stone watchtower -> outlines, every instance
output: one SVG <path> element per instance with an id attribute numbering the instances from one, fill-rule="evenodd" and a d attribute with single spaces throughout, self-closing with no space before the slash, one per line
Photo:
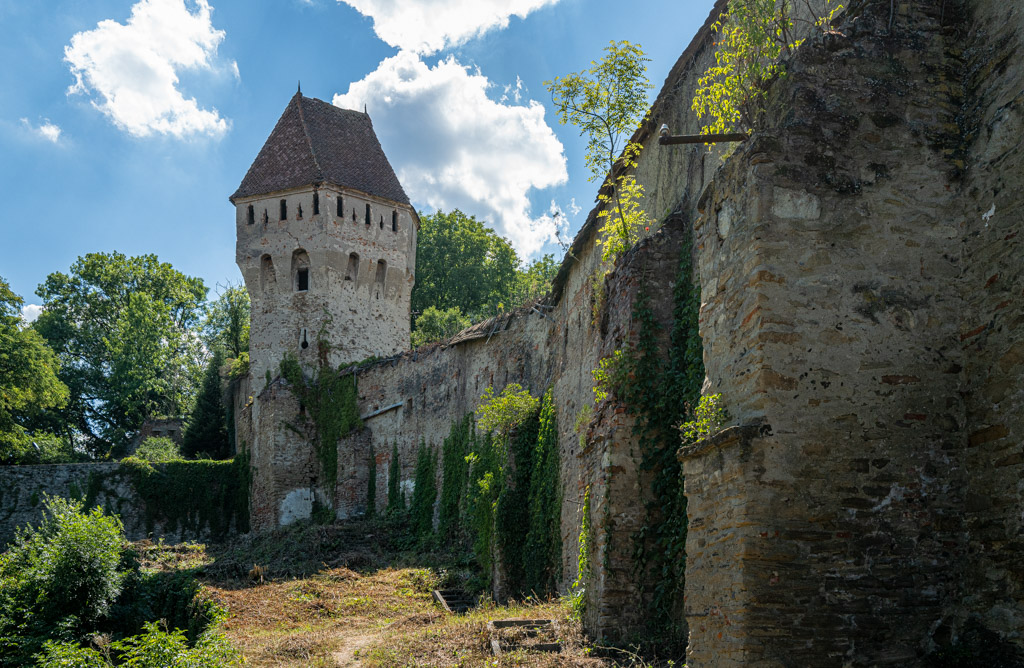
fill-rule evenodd
<path id="1" fill-rule="evenodd" d="M 255 385 L 269 373 L 275 377 L 282 355 L 292 351 L 304 365 L 317 364 L 317 339 L 322 336 L 330 343 L 329 363 L 336 365 L 396 353 L 409 347 L 410 293 L 414 283 L 418 217 L 384 154 L 367 113 L 341 109 L 320 100 L 302 96 L 301 91 L 294 95 L 230 201 L 236 206 L 236 258 L 252 302 L 250 368 Z"/>

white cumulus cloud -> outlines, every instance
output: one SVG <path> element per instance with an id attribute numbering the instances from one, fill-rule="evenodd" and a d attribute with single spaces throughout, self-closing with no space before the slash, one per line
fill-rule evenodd
<path id="1" fill-rule="evenodd" d="M 376 34 L 389 45 L 423 54 L 430 54 L 448 46 L 457 45 L 495 28 L 507 28 L 511 16 L 525 18 L 529 13 L 547 5 L 555 4 L 559 0 L 337 0 L 350 5 L 365 16 L 372 18 Z"/>
<path id="2" fill-rule="evenodd" d="M 59 126 L 49 121 L 49 119 L 44 119 L 43 123 L 37 126 L 33 125 L 27 118 L 21 118 L 20 120 L 23 126 L 32 134 L 55 144 L 59 142 L 62 130 Z"/>
<path id="3" fill-rule="evenodd" d="M 22 307 L 21 314 L 22 320 L 26 323 L 34 322 L 40 315 L 43 309 L 42 305 L 30 304 L 26 304 Z"/>
<path id="4" fill-rule="evenodd" d="M 222 135 L 228 128 L 228 121 L 220 117 L 216 109 L 201 109 L 194 98 L 186 98 L 178 88 L 180 70 L 212 70 L 214 57 L 225 32 L 214 28 L 211 22 L 212 9 L 206 0 L 193 0 L 194 10 L 183 0 L 142 0 L 133 6 L 128 20 L 124 25 L 110 19 L 99 22 L 95 29 L 75 34 L 65 49 L 65 59 L 76 79 L 67 93 L 93 94 L 92 104 L 108 116 L 117 126 L 133 135 L 143 137 L 158 133 L 180 138 L 191 135 Z"/>
<path id="5" fill-rule="evenodd" d="M 554 240 L 558 222 L 552 212 L 532 218 L 528 192 L 567 182 L 566 162 L 562 145 L 545 121 L 543 106 L 533 100 L 523 105 L 498 103 L 486 95 L 492 83 L 478 72 L 472 72 L 451 57 L 441 60 L 431 68 L 412 52 L 400 51 L 363 79 L 351 84 L 347 93 L 334 95 L 334 105 L 361 111 L 366 104 L 381 142 L 411 200 L 442 210 L 458 208 L 491 224 L 498 232 L 509 239 L 523 258 L 536 253 L 546 242 Z"/>

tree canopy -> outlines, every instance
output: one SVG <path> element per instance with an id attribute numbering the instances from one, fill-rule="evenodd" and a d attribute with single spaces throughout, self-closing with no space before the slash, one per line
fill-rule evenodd
<path id="1" fill-rule="evenodd" d="M 60 378 L 70 389 L 70 401 L 49 422 L 66 433 L 79 435 L 86 448 L 95 456 L 121 455 L 147 416 L 181 415 L 191 403 L 204 359 L 203 345 L 195 333 L 207 291 L 201 279 L 187 276 L 151 255 L 130 257 L 117 253 L 91 253 L 77 259 L 68 273 L 52 272 L 37 291 L 44 303 L 44 311 L 33 326 L 52 347 L 61 363 Z"/>
<path id="2" fill-rule="evenodd" d="M 456 209 L 449 213 L 440 212 L 422 217 L 418 243 L 416 270 L 416 283 L 411 296 L 413 327 L 413 345 L 446 338 L 471 323 L 539 298 L 548 292 L 558 269 L 558 264 L 552 255 L 546 255 L 525 267 L 520 267 L 520 259 L 509 241 L 486 227 L 483 222 Z"/>
<path id="3" fill-rule="evenodd" d="M 249 350 L 250 318 L 251 307 L 249 293 L 243 285 L 229 285 L 225 287 L 218 286 L 219 293 L 216 298 L 209 303 L 202 327 L 204 341 L 209 349 L 220 345 L 229 358 L 236 359 Z"/>
<path id="4" fill-rule="evenodd" d="M 0 277 L 0 460 L 21 460 L 26 450 L 31 447 L 32 436 L 26 428 L 32 416 L 40 410 L 60 408 L 66 404 L 69 390 L 58 378 L 59 363 L 57 357 L 35 329 L 23 325 L 20 313 L 24 301 L 12 292 L 7 282 Z M 51 445 L 52 437 L 47 437 L 46 442 Z"/>

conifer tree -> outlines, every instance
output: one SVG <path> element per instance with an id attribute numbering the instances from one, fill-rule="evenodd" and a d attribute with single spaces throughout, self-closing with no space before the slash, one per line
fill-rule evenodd
<path id="1" fill-rule="evenodd" d="M 193 457 L 201 453 L 216 459 L 224 459 L 230 455 L 226 419 L 226 413 L 222 398 L 222 392 L 219 368 L 223 364 L 224 354 L 220 347 L 216 347 L 205 373 L 202 386 L 182 439 L 181 451 L 184 455 Z"/>

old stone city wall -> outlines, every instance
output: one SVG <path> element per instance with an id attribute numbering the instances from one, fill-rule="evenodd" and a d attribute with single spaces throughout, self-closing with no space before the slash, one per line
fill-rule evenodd
<path id="1" fill-rule="evenodd" d="M 710 390 L 720 392 L 741 425 L 681 452 L 688 500 L 687 577 L 688 665 L 917 665 L 935 648 L 955 640 L 972 614 L 1007 640 L 1020 643 L 1021 442 L 1022 358 L 1016 330 L 1021 323 L 1020 208 L 1021 68 L 1010 66 L 1024 23 L 1020 8 L 984 1 L 968 3 L 854 3 L 836 31 L 798 51 L 786 79 L 775 86 L 769 126 L 727 160 L 701 198 L 697 230 L 705 359 Z"/>
<path id="2" fill-rule="evenodd" d="M 222 538 L 234 532 L 247 530 L 246 499 L 232 462 L 208 462 L 155 465 L 147 473 L 167 483 L 169 487 L 157 487 L 159 482 L 149 480 L 150 489 L 140 492 L 140 468 L 111 462 L 0 467 L 0 552 L 13 541 L 19 528 L 39 525 L 42 519 L 46 496 L 81 499 L 88 507 L 99 506 L 121 518 L 127 540 L 153 539 L 176 543 L 186 540 L 205 540 Z M 155 490 L 174 491 L 161 500 L 148 493 Z M 193 498 L 194 504 L 182 499 Z"/>

